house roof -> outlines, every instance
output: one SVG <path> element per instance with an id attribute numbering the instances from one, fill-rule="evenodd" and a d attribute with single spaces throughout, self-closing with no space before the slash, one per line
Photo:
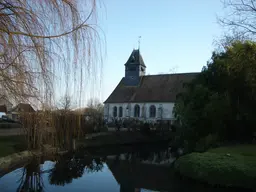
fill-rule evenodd
<path id="1" fill-rule="evenodd" d="M 180 73 L 178 74 L 152 75 L 144 76 L 140 76 L 140 82 L 139 86 L 125 86 L 124 82 L 124 78 L 122 78 L 118 85 L 104 103 L 114 103 L 137 102 L 176 102 L 176 96 L 184 90 L 184 84 L 189 82 L 196 77 L 199 73 Z"/>
<path id="2" fill-rule="evenodd" d="M 12 111 L 16 111 L 19 112 L 17 111 L 28 112 L 35 112 L 35 111 L 31 105 L 29 104 L 23 103 L 21 103 L 19 104 L 12 109 Z"/>
<path id="3" fill-rule="evenodd" d="M 141 65 L 145 67 L 146 67 L 146 66 L 140 53 L 139 49 L 135 50 L 137 49 L 134 49 L 131 54 L 126 63 L 124 64 L 127 65 L 134 65 L 132 64 L 137 65 Z"/>
<path id="4" fill-rule="evenodd" d="M 6 105 L 0 105 L 0 112 L 8 113 L 7 112 L 7 110 Z"/>

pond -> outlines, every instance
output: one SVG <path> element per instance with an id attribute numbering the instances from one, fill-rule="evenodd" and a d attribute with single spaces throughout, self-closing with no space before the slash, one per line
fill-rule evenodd
<path id="1" fill-rule="evenodd" d="M 236 191 L 232 189 L 224 189 L 216 188 L 179 178 L 172 170 L 172 164 L 176 158 L 176 152 L 165 146 L 145 145 L 135 146 L 104 148 L 80 150 L 74 153 L 69 153 L 61 156 L 53 157 L 42 157 L 39 159 L 34 159 L 23 167 L 18 168 L 1 177 L 0 180 L 0 192 L 40 191 L 59 192 L 82 191 L 93 192 L 97 191 L 108 192 L 129 192 L 170 191 L 174 192 L 191 191 L 213 192 L 226 191 Z"/>

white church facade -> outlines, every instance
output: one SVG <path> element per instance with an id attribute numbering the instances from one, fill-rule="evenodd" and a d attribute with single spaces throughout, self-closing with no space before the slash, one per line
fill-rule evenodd
<path id="1" fill-rule="evenodd" d="M 110 121 L 114 118 L 137 118 L 143 120 L 155 121 L 156 120 L 174 120 L 174 117 L 172 111 L 173 111 L 174 103 L 170 103 L 164 102 L 166 103 L 160 102 L 154 102 L 156 103 L 150 102 L 144 102 L 130 103 L 126 102 L 128 103 L 109 103 L 105 104 L 104 111 L 104 117 Z"/>
<path id="2" fill-rule="evenodd" d="M 146 69 L 146 65 L 145 65 L 139 50 L 133 50 L 128 60 L 125 64 L 125 77 L 123 77 L 117 86 L 104 103 L 104 118 L 109 122 L 117 118 L 119 119 L 128 118 L 134 118 L 142 120 L 149 121 L 166 120 L 172 122 L 175 120 L 173 113 L 174 105 L 178 94 L 184 90 L 184 84 L 190 82 L 199 73 L 182 73 L 172 74 L 150 75 L 145 75 Z"/>

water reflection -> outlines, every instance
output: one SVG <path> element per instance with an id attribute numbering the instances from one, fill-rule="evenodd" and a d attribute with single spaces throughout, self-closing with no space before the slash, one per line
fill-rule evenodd
<path id="1" fill-rule="evenodd" d="M 74 153 L 70 153 L 57 157 L 49 157 L 45 159 L 36 159 L 22 168 L 22 174 L 19 176 L 13 172 L 4 176 L 0 180 L 0 191 L 18 191 L 16 192 L 28 191 L 103 191 L 136 192 L 145 191 L 146 188 L 149 191 L 170 191 L 174 192 L 191 191 L 213 192 L 226 191 L 235 191 L 232 189 L 217 189 L 201 184 L 180 179 L 172 171 L 171 165 L 175 158 L 175 153 L 169 148 L 137 147 L 133 148 L 105 149 L 81 150 Z M 18 184 L 15 188 L 15 180 L 18 180 Z"/>
<path id="2" fill-rule="evenodd" d="M 95 158 L 89 157 L 85 158 L 71 154 L 67 154 L 58 158 L 58 159 L 55 163 L 54 167 L 49 171 L 49 180 L 50 184 L 63 186 L 66 184 L 72 183 L 73 179 L 76 179 L 81 177 L 86 173 L 90 173 L 97 172 L 101 170 L 102 170 L 104 162 L 101 158 Z"/>
<path id="3" fill-rule="evenodd" d="M 40 165 L 38 161 L 35 159 L 33 159 L 32 162 L 24 166 L 23 170 L 22 171 L 22 175 L 19 181 L 19 185 L 17 189 L 17 192 L 30 191 L 39 191 L 37 192 L 43 191 L 43 181 L 41 175 Z"/>

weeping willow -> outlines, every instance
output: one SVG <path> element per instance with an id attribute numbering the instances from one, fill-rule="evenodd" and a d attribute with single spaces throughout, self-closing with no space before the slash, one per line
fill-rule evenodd
<path id="1" fill-rule="evenodd" d="M 57 132 L 56 124 L 62 124 L 57 121 L 67 122 L 64 126 L 70 126 L 66 129 L 74 129 L 80 126 L 80 119 L 73 119 L 68 115 L 69 120 L 54 116 L 52 110 L 56 108 L 60 98 L 64 95 L 68 95 L 76 106 L 82 106 L 87 98 L 97 94 L 100 86 L 102 66 L 101 58 L 102 54 L 101 50 L 102 44 L 101 31 L 97 23 L 97 10 L 100 6 L 96 0 L 0 0 L 0 96 L 4 96 L 15 103 L 24 102 L 32 104 L 35 108 L 46 112 L 38 113 L 23 118 L 24 126 L 32 146 L 37 146 L 35 142 L 39 143 L 45 139 L 40 136 L 43 129 L 51 128 L 50 132 Z"/>

